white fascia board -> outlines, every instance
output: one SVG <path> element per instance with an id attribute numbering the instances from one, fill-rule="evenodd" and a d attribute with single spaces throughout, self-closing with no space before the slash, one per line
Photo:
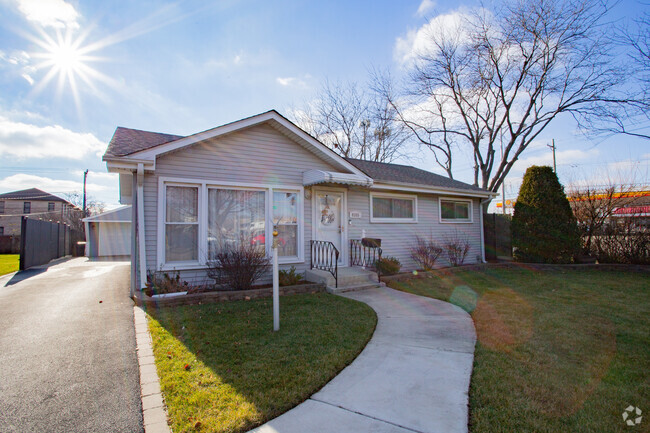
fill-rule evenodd
<path id="1" fill-rule="evenodd" d="M 428 187 L 423 185 L 400 183 L 397 182 L 393 183 L 376 183 L 371 186 L 371 189 L 390 190 L 394 190 L 426 193 L 435 194 L 451 194 L 459 196 L 486 198 L 496 197 L 497 193 L 487 191 L 483 192 L 452 188 Z"/>
<path id="2" fill-rule="evenodd" d="M 134 174 L 132 173 L 137 170 L 138 163 L 142 163 L 146 171 L 155 171 L 155 161 L 147 160 L 132 159 L 127 156 L 118 158 L 104 159 L 106 163 L 107 167 L 107 171 L 110 173 L 123 173 Z"/>
<path id="3" fill-rule="evenodd" d="M 331 160 L 349 170 L 353 173 L 369 180 L 369 183 L 372 183 L 372 179 L 359 169 L 339 155 L 321 143 L 313 137 L 284 118 L 276 113 L 272 113 L 275 114 L 274 119 L 283 126 L 300 137 L 309 144 L 324 157 Z"/>

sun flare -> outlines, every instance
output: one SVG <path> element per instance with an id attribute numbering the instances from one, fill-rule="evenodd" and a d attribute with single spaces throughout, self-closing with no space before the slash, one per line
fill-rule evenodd
<path id="1" fill-rule="evenodd" d="M 84 65 L 83 62 L 84 60 L 80 50 L 73 45 L 66 42 L 62 42 L 64 43 L 50 47 L 49 58 L 53 68 L 55 68 L 59 71 L 69 74 L 70 73 L 78 73 Z"/>
<path id="2" fill-rule="evenodd" d="M 39 37 L 29 38 L 38 45 L 40 51 L 29 54 L 40 62 L 34 65 L 34 71 L 45 71 L 44 75 L 33 88 L 33 93 L 41 93 L 52 81 L 56 81 L 56 92 L 59 97 L 65 93 L 73 98 L 78 109 L 80 110 L 81 99 L 80 94 L 84 89 L 79 89 L 82 83 L 85 89 L 89 89 L 95 94 L 99 92 L 95 85 L 97 81 L 110 82 L 110 78 L 93 68 L 90 64 L 102 59 L 91 54 L 102 47 L 98 44 L 85 44 L 86 33 L 74 36 L 73 31 L 69 29 L 64 32 L 59 31 L 54 35 L 50 35 L 42 31 Z"/>

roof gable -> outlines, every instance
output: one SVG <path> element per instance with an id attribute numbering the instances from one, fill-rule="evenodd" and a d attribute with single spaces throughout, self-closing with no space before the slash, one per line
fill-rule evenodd
<path id="1" fill-rule="evenodd" d="M 157 157 L 203 141 L 246 129 L 259 124 L 266 123 L 329 163 L 361 176 L 367 176 L 362 171 L 280 114 L 275 109 L 185 137 L 134 130 L 128 130 L 119 127 L 110 143 L 116 142 L 109 155 L 110 144 L 103 159 L 108 162 L 110 171 L 111 161 L 129 162 L 129 160 L 141 162 L 146 161 L 154 162 Z M 113 154 L 119 149 L 126 154 L 122 155 Z M 171 141 L 164 141 L 171 137 L 177 137 Z"/>

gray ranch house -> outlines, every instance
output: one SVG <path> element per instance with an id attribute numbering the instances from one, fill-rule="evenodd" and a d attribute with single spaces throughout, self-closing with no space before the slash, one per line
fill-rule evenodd
<path id="1" fill-rule="evenodd" d="M 117 127 L 103 158 L 110 173 L 119 173 L 120 203 L 132 206 L 131 244 L 132 286 L 134 291 L 145 286 L 147 271 L 178 271 L 186 281 L 206 281 L 206 264 L 224 245 L 246 242 L 263 247 L 270 257 L 272 232 L 275 224 L 279 233 L 279 262 L 282 268 L 293 266 L 302 273 L 313 267 L 346 269 L 359 264 L 359 255 L 368 253 L 362 238 L 380 239 L 383 256 L 397 257 L 406 271 L 418 268 L 408 252 L 417 235 L 442 242 L 452 237 L 466 239 L 471 245 L 465 264 L 484 261 L 482 208 L 494 195 L 486 190 L 409 166 L 343 158 L 278 113 L 273 110 L 185 137 Z"/>

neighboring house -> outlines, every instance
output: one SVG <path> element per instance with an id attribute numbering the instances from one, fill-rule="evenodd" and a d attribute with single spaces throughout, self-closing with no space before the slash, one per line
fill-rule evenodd
<path id="1" fill-rule="evenodd" d="M 131 223 L 132 211 L 131 206 L 124 206 L 111 210 L 89 217 L 83 219 L 85 227 L 86 241 L 86 256 L 92 258 L 117 257 L 129 256 L 131 249 Z"/>
<path id="2" fill-rule="evenodd" d="M 66 222 L 73 218 L 74 215 L 80 216 L 81 211 L 68 201 L 59 197 L 36 188 L 29 189 L 0 194 L 0 235 L 4 235 L 21 236 L 21 216 L 26 216 L 30 218 Z"/>
<path id="3" fill-rule="evenodd" d="M 242 241 L 263 246 L 270 255 L 273 224 L 277 224 L 280 242 L 279 259 L 284 268 L 294 265 L 299 272 L 310 268 L 310 240 L 330 241 L 340 251 L 339 266 L 349 266 L 349 242 L 363 236 L 382 239 L 383 256 L 395 256 L 402 262 L 404 271 L 415 269 L 416 265 L 410 257 L 409 250 L 417 234 L 441 242 L 453 237 L 466 239 L 472 244 L 465 263 L 475 263 L 483 260 L 482 206 L 494 195 L 486 190 L 409 166 L 344 159 L 275 111 L 271 111 L 185 137 L 117 127 L 103 158 L 110 173 L 119 173 L 121 204 L 132 204 L 133 237 L 132 283 L 135 288 L 145 285 L 147 271 L 168 270 L 180 271 L 184 280 L 205 280 L 205 264 L 224 245 L 232 245 Z"/>

